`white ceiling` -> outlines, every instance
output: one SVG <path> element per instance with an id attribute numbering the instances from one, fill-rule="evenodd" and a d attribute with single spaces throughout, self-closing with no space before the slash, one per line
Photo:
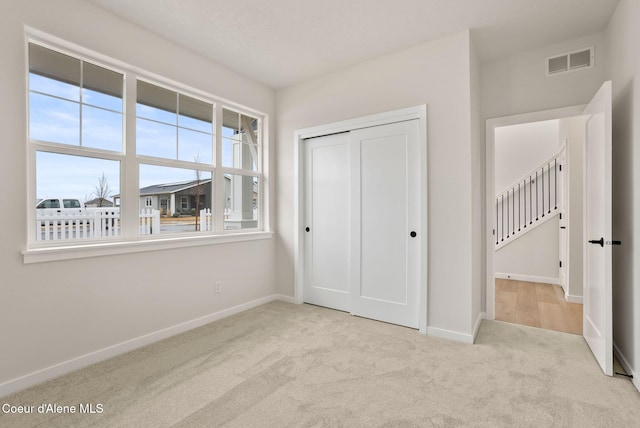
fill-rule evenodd
<path id="1" fill-rule="evenodd" d="M 284 87 L 367 60 L 470 28 L 482 61 L 499 58 L 521 51 L 604 30 L 619 0 L 97 0 L 86 0 L 131 22 L 255 80 L 274 88 Z"/>

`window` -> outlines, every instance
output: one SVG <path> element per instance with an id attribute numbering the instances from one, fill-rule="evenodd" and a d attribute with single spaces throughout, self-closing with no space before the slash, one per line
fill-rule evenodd
<path id="1" fill-rule="evenodd" d="M 225 216 L 224 225 L 225 230 L 252 228 L 258 227 L 259 173 L 259 161 L 261 157 L 261 124 L 259 119 L 229 109 L 223 108 L 222 138 L 222 162 L 224 173 L 225 203 L 224 212 Z"/>
<path id="2" fill-rule="evenodd" d="M 237 106 L 227 106 L 210 95 L 173 83 L 155 81 L 122 64 L 114 66 L 35 39 L 28 43 L 29 77 L 28 93 L 29 101 L 28 123 L 30 156 L 29 169 L 34 185 L 29 191 L 35 201 L 30 230 L 30 247 L 78 245 L 78 240 L 100 241 L 105 240 L 125 241 L 158 238 L 165 234 L 214 235 L 236 230 L 262 230 L 259 190 L 262 178 L 262 117 Z M 135 124 L 135 137 L 125 138 L 125 123 Z M 135 99 L 135 110 L 124 110 L 128 96 Z M 133 81 L 135 90 L 124 91 L 125 81 Z M 121 192 L 121 181 L 128 184 L 129 192 Z M 131 196 L 134 185 L 138 190 L 137 200 Z M 129 175 L 137 169 L 137 176 Z"/>
<path id="3" fill-rule="evenodd" d="M 214 104 L 182 93 L 139 80 L 137 84 L 136 134 L 137 152 L 140 157 L 140 175 L 141 193 L 153 193 L 171 198 L 177 202 L 177 206 L 169 207 L 169 212 L 164 211 L 159 230 L 159 234 L 200 232 L 202 210 L 213 210 L 213 194 L 212 177 L 214 173 L 213 156 L 215 144 L 214 125 Z"/>
<path id="4" fill-rule="evenodd" d="M 98 193 L 107 186 L 111 191 L 118 192 L 121 164 L 124 159 L 123 146 L 123 74 L 31 42 L 28 47 L 29 69 L 29 135 L 31 148 L 34 152 L 35 198 L 50 201 L 49 207 L 57 210 L 35 209 L 35 225 L 33 236 L 35 242 L 87 239 L 109 239 L 118 235 L 111 233 L 101 233 L 106 220 L 97 215 L 90 217 L 81 211 L 82 206 L 80 202 L 107 195 Z"/>
<path id="5" fill-rule="evenodd" d="M 122 153 L 123 117 L 123 74 L 107 69 L 32 43 L 29 47 L 29 97 L 30 115 L 29 128 L 31 140 L 36 140 L 75 146 L 81 148 L 93 148 Z"/>

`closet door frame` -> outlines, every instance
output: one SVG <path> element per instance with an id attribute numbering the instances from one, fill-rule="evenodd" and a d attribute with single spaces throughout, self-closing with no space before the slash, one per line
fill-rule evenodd
<path id="1" fill-rule="evenodd" d="M 305 276 L 304 267 L 304 203 L 305 153 L 303 144 L 305 139 L 376 126 L 417 119 L 419 123 L 420 171 L 420 209 L 421 213 L 420 226 L 422 233 L 418 235 L 420 241 L 418 258 L 420 262 L 419 267 L 419 331 L 425 335 L 427 331 L 427 300 L 428 236 L 427 173 L 427 105 L 422 105 L 338 122 L 296 130 L 294 134 L 294 282 L 294 303 L 303 304 L 303 288 Z"/>

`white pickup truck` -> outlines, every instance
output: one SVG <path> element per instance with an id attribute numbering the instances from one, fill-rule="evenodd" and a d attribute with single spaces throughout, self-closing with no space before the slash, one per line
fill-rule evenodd
<path id="1" fill-rule="evenodd" d="M 61 212 L 78 213 L 83 211 L 83 207 L 78 199 L 70 198 L 50 198 L 38 201 L 36 207 L 37 210 L 45 210 L 41 212 Z"/>

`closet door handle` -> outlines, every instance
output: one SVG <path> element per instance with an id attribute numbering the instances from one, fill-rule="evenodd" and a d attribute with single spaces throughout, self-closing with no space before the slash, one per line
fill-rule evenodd
<path id="1" fill-rule="evenodd" d="M 311 231 L 310 230 L 310 227 L 306 227 L 305 230 L 307 232 Z"/>
<path id="2" fill-rule="evenodd" d="M 589 240 L 589 243 L 595 244 L 599 244 L 602 247 L 604 247 L 604 240 L 602 237 L 598 240 Z"/>
<path id="3" fill-rule="evenodd" d="M 417 233 L 415 231 L 411 231 L 410 234 L 411 237 L 413 238 L 417 236 Z"/>

